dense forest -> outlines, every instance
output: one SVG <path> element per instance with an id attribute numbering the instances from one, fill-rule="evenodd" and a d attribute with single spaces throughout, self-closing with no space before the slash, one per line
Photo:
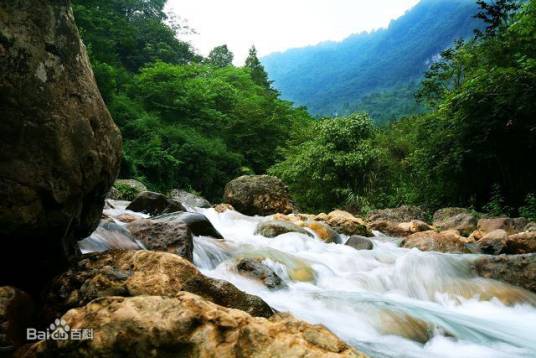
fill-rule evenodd
<path id="1" fill-rule="evenodd" d="M 532 217 L 536 214 L 536 2 L 531 0 L 520 6 L 511 1 L 501 1 L 492 6 L 482 1 L 476 5 L 461 0 L 452 3 L 475 10 L 468 19 L 463 9 L 464 27 L 455 21 L 451 26 L 461 29 L 475 22 L 476 34 L 444 51 L 431 62 L 422 82 L 405 83 L 393 92 L 386 90 L 373 96 L 355 97 L 374 117 L 381 104 L 413 99 L 416 89 L 420 109 L 406 108 L 415 114 L 378 127 L 367 113 L 353 113 L 343 117 L 313 119 L 305 109 L 283 100 L 273 87 L 253 47 L 243 68 L 232 66 L 232 54 L 225 45 L 215 48 L 207 58 L 197 55 L 190 45 L 177 39 L 177 32 L 186 30 L 169 20 L 163 11 L 165 0 L 113 0 L 97 6 L 95 0 L 79 0 L 74 3 L 75 16 L 91 58 L 98 84 L 112 114 L 124 136 L 124 157 L 121 176 L 140 179 L 151 188 L 164 191 L 178 187 L 199 192 L 213 200 L 219 200 L 226 181 L 241 174 L 266 172 L 278 176 L 288 184 L 299 206 L 307 210 L 328 210 L 335 207 L 344 207 L 355 212 L 404 204 L 418 204 L 432 209 L 444 206 L 467 206 L 497 214 L 521 214 Z M 429 53 L 409 51 L 410 55 L 429 57 L 454 37 L 467 34 L 449 32 L 447 38 L 436 35 L 429 38 L 438 47 Z M 352 39 L 366 47 L 374 37 L 384 37 L 382 31 Z M 399 61 L 411 75 L 418 75 L 421 67 L 412 62 Z M 373 65 L 371 71 L 382 71 L 387 76 L 397 69 L 382 63 Z M 378 86 L 394 84 L 381 77 L 370 76 L 379 80 Z M 404 26 L 402 21 L 395 21 L 389 29 Z M 304 79 L 303 88 L 315 88 Z M 421 21 L 433 23 L 435 19 L 427 17 Z M 446 2 L 425 0 L 425 4 Z M 432 31 L 441 33 L 441 29 L 431 26 Z M 453 14 L 445 9 L 444 18 Z"/>
<path id="2" fill-rule="evenodd" d="M 289 50 L 264 57 L 262 61 L 274 84 L 284 97 L 300 105 L 307 106 L 313 115 L 343 115 L 358 111 L 368 111 L 376 122 L 383 122 L 405 115 L 422 111 L 422 107 L 414 100 L 413 94 L 422 76 L 431 62 L 438 57 L 441 51 L 449 47 L 458 39 L 466 39 L 472 36 L 474 28 L 479 26 L 478 20 L 473 18 L 477 8 L 475 0 L 423 0 L 401 17 L 391 22 L 388 28 L 353 35 L 341 42 L 330 42 L 308 47 Z"/>

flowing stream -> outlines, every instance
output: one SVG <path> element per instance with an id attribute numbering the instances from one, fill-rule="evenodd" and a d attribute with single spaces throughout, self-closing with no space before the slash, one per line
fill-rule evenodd
<path id="1" fill-rule="evenodd" d="M 274 309 L 290 313 L 303 320 L 324 325 L 346 342 L 373 357 L 536 357 L 536 295 L 516 287 L 475 276 L 470 269 L 471 263 L 477 256 L 434 253 L 398 248 L 398 240 L 378 234 L 373 239 L 374 250 L 356 250 L 345 245 L 325 243 L 302 234 L 291 233 L 272 238 L 266 238 L 254 234 L 257 224 L 266 218 L 245 216 L 233 211 L 220 214 L 212 209 L 194 209 L 206 216 L 224 237 L 224 241 L 205 237 L 194 237 L 194 264 L 207 276 L 227 280 L 246 292 L 260 296 Z M 278 290 L 270 290 L 257 280 L 238 274 L 235 268 L 237 260 L 248 257 L 260 258 L 284 280 L 288 287 Z"/>

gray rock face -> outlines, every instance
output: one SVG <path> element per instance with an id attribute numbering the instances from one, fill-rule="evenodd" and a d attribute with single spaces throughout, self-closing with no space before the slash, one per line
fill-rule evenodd
<path id="1" fill-rule="evenodd" d="M 162 222 L 179 222 L 184 223 L 188 226 L 194 236 L 207 236 L 218 239 L 223 239 L 223 237 L 211 223 L 205 215 L 199 213 L 185 212 L 174 212 L 176 213 L 165 214 L 152 218 L 153 221 Z"/>
<path id="2" fill-rule="evenodd" d="M 474 268 L 479 275 L 484 277 L 506 282 L 516 286 L 522 287 L 533 292 L 536 292 L 536 254 L 526 254 L 524 255 L 511 255 L 507 256 L 503 255 L 499 256 L 485 256 L 476 260 L 474 264 Z"/>
<path id="3" fill-rule="evenodd" d="M 200 196 L 193 194 L 183 190 L 179 190 L 175 189 L 170 192 L 169 195 L 170 198 L 179 202 L 183 205 L 188 207 L 195 208 L 195 207 L 202 208 L 209 208 L 212 206 L 210 202 L 204 198 Z"/>
<path id="4" fill-rule="evenodd" d="M 367 221 L 371 222 L 374 221 L 389 221 L 399 223 L 409 222 L 413 220 L 418 220 L 426 222 L 426 212 L 422 208 L 414 206 L 402 206 L 398 208 L 385 209 L 373 211 L 367 215 Z"/>
<path id="5" fill-rule="evenodd" d="M 293 212 L 294 208 L 288 189 L 281 180 L 275 177 L 266 175 L 250 175 L 248 176 L 242 176 L 231 181 L 226 185 L 224 193 L 224 202 L 231 205 L 238 211 L 247 215 L 258 215 L 265 216 L 278 213 L 287 214 Z"/>
<path id="6" fill-rule="evenodd" d="M 265 237 L 272 238 L 276 237 L 283 234 L 293 232 L 307 235 L 312 236 L 308 231 L 297 225 L 290 222 L 274 220 L 268 220 L 270 221 L 260 222 L 256 229 L 255 234 L 261 235 Z"/>
<path id="7" fill-rule="evenodd" d="M 153 216 L 165 213 L 169 213 L 186 210 L 180 203 L 174 200 L 169 199 L 165 195 L 158 193 L 146 191 L 141 193 L 128 205 L 126 209 L 137 212 L 145 213 Z"/>
<path id="8" fill-rule="evenodd" d="M 240 260 L 236 267 L 239 272 L 259 280 L 267 287 L 273 289 L 278 289 L 286 287 L 286 285 L 282 279 L 270 268 L 266 265 L 260 261 L 262 260 L 245 258 L 245 259 Z"/>
<path id="9" fill-rule="evenodd" d="M 127 225 L 128 230 L 137 240 L 141 241 L 148 250 L 157 251 L 164 251 L 178 255 L 192 262 L 193 260 L 193 239 L 192 234 L 187 224 L 179 221 L 161 221 L 146 219 L 141 219 L 133 222 Z"/>
<path id="10" fill-rule="evenodd" d="M 349 238 L 345 245 L 352 247 L 357 250 L 372 250 L 374 245 L 373 246 L 373 242 L 369 239 L 365 237 L 354 235 Z"/>
<path id="11" fill-rule="evenodd" d="M 36 285 L 65 266 L 65 256 L 75 255 L 76 240 L 89 235 L 99 223 L 105 197 L 118 173 L 121 154 L 121 136 L 104 103 L 97 87 L 85 49 L 80 39 L 68 1 L 33 1 L 1 0 L 0 5 L 0 141 L 0 240 L 3 244 L 0 256 L 0 284 L 12 282 L 15 286 Z M 25 277 L 23 271 L 31 273 L 31 277 Z M 13 275 L 14 270 L 20 274 Z"/>
<path id="12" fill-rule="evenodd" d="M 449 207 L 445 208 L 439 209 L 433 213 L 433 223 L 440 222 L 444 221 L 452 217 L 456 216 L 460 214 L 471 214 L 470 210 L 466 208 L 454 207 Z"/>

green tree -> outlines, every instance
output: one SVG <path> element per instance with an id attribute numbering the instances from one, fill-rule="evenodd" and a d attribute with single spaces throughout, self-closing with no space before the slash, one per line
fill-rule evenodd
<path id="1" fill-rule="evenodd" d="M 209 54 L 207 59 L 207 63 L 216 67 L 222 67 L 231 66 L 234 58 L 234 54 L 228 49 L 227 45 L 222 45 L 214 48 Z"/>
<path id="2" fill-rule="evenodd" d="M 254 82 L 259 85 L 268 89 L 270 88 L 271 84 L 268 78 L 268 75 L 265 70 L 262 64 L 257 56 L 257 51 L 254 45 L 249 49 L 249 54 L 245 62 L 245 67 L 249 69 Z"/>

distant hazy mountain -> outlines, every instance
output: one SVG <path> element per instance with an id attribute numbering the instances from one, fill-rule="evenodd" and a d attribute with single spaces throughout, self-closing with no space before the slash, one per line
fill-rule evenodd
<path id="1" fill-rule="evenodd" d="M 342 114 L 358 110 L 367 110 L 379 121 L 387 120 L 395 116 L 419 110 L 413 99 L 413 92 L 419 80 L 433 59 L 444 49 L 450 46 L 455 40 L 471 36 L 478 25 L 478 21 L 472 17 L 478 10 L 474 0 L 423 0 L 400 18 L 391 22 L 388 28 L 368 33 L 355 34 L 340 42 L 328 42 L 308 47 L 288 50 L 282 53 L 275 53 L 264 57 L 262 61 L 274 85 L 282 94 L 284 98 L 291 100 L 297 104 L 307 106 L 312 113 L 318 115 Z"/>

